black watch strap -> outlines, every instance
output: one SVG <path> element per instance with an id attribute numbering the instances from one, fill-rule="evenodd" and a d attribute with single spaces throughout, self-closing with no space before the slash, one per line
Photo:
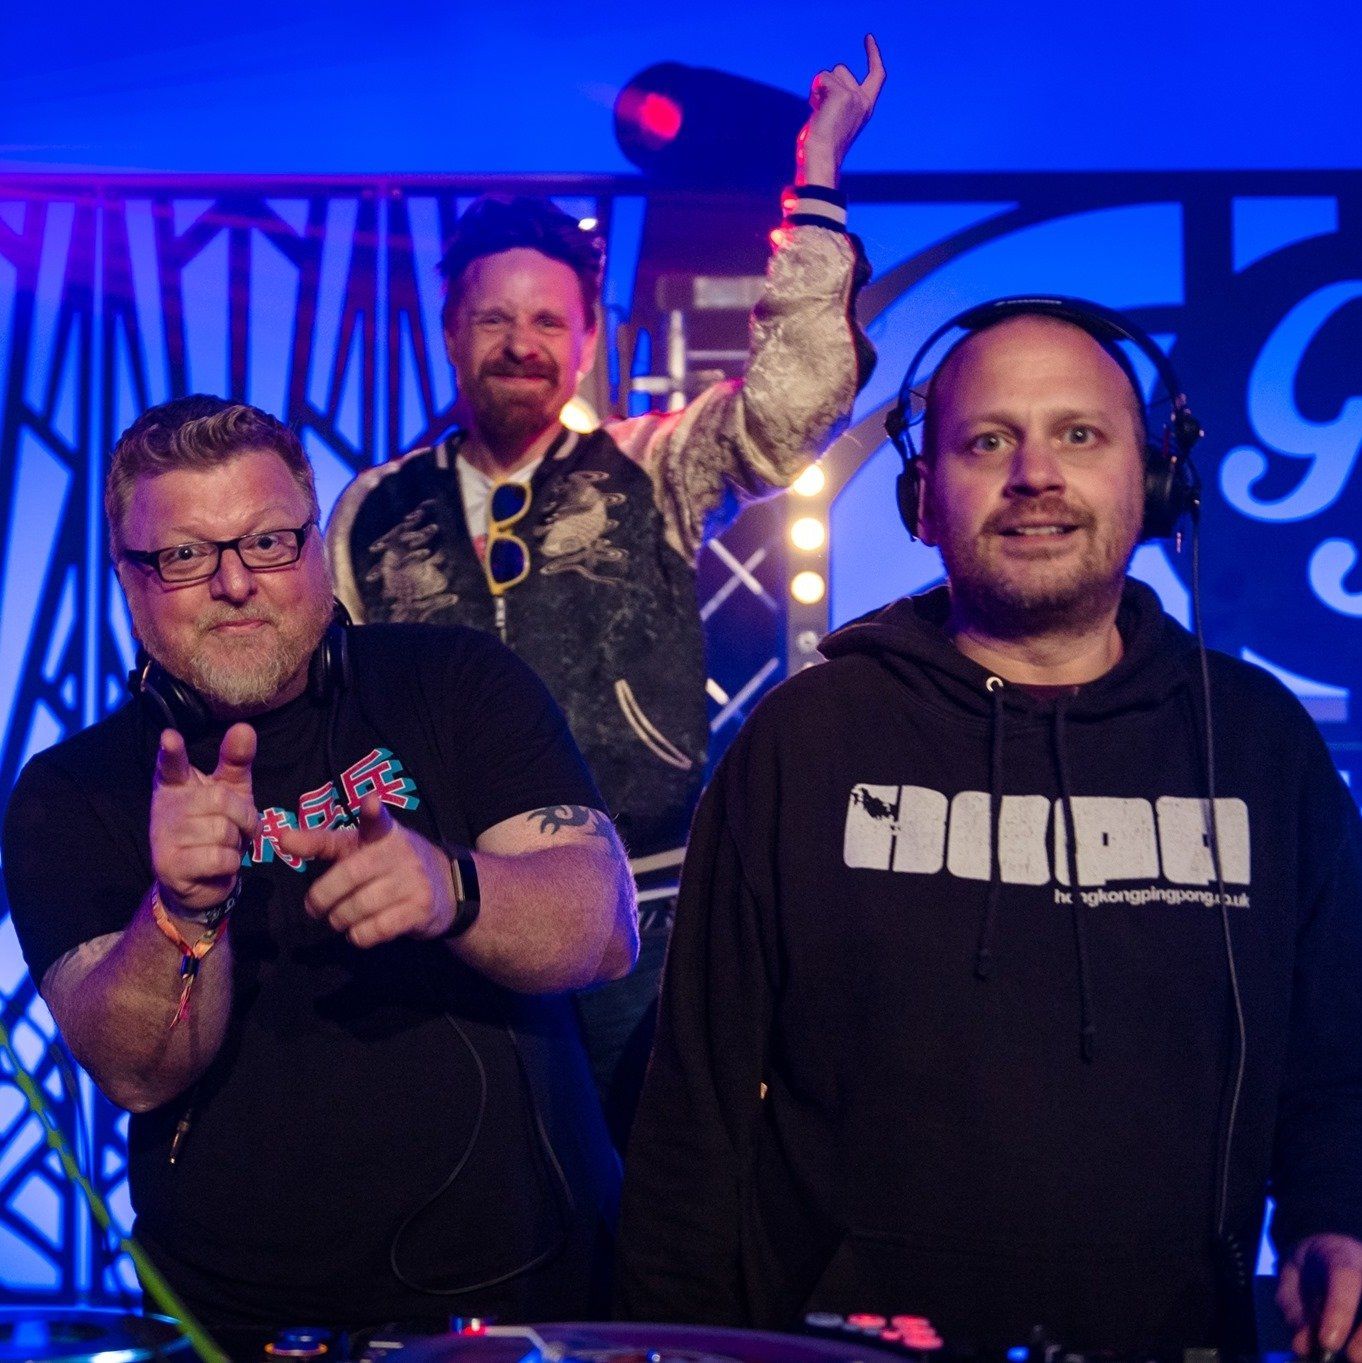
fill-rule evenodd
<path id="1" fill-rule="evenodd" d="M 476 922 L 480 912 L 480 885 L 475 861 L 471 854 L 459 853 L 449 857 L 455 897 L 455 912 L 449 927 L 439 936 L 443 939 L 450 940 L 463 936 Z"/>
<path id="2" fill-rule="evenodd" d="M 229 916 L 238 903 L 242 889 L 242 879 L 239 874 L 226 899 L 217 905 L 191 914 L 182 914 L 166 908 L 173 918 L 183 921 L 190 922 L 209 930 L 216 928 L 223 920 Z"/>

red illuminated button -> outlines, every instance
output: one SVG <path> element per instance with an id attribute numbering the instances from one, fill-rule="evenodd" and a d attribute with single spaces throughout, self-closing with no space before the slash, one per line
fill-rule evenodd
<path id="1" fill-rule="evenodd" d="M 889 1323 L 884 1316 L 866 1313 L 854 1313 L 847 1316 L 846 1321 L 849 1326 L 860 1329 L 873 1330 L 883 1330 Z"/>

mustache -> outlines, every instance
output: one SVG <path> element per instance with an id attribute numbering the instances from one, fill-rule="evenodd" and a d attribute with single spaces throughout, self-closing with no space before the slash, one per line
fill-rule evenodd
<path id="1" fill-rule="evenodd" d="M 222 624 L 237 624 L 255 622 L 277 625 L 279 618 L 278 613 L 258 608 L 245 608 L 235 609 L 228 607 L 215 609 L 200 618 L 198 626 L 201 633 L 205 633 Z"/>
<path id="2" fill-rule="evenodd" d="M 1023 526 L 1043 524 L 1052 524 L 1088 529 L 1094 524 L 1092 513 L 1086 509 L 1073 506 L 1059 498 L 1043 498 L 1021 504 L 1005 506 L 986 519 L 983 528 L 986 533 L 1005 533 Z"/>
<path id="3" fill-rule="evenodd" d="M 558 377 L 558 367 L 550 362 L 535 358 L 520 361 L 504 358 L 490 360 L 483 366 L 480 372 L 483 378 L 495 376 L 540 378 L 555 382 Z"/>

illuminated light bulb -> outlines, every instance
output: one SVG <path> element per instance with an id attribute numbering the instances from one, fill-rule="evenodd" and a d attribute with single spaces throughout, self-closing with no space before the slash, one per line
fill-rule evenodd
<path id="1" fill-rule="evenodd" d="M 801 517 L 790 526 L 790 540 L 795 547 L 804 551 L 813 551 L 822 548 L 827 539 L 826 528 L 822 520 L 816 517 Z"/>
<path id="2" fill-rule="evenodd" d="M 790 584 L 790 591 L 793 598 L 801 604 L 808 605 L 816 604 L 823 599 L 826 591 L 826 582 L 821 574 L 811 571 L 802 571 L 794 576 Z"/>
<path id="3" fill-rule="evenodd" d="M 791 490 L 798 495 L 806 497 L 814 497 L 823 492 L 826 486 L 826 476 L 821 466 L 814 463 L 804 470 L 792 485 Z"/>
<path id="4" fill-rule="evenodd" d="M 563 407 L 558 418 L 565 427 L 580 434 L 588 434 L 599 428 L 601 421 L 589 403 L 579 396 L 575 396 Z"/>
<path id="5" fill-rule="evenodd" d="M 599 224 L 597 218 L 588 216 L 580 219 L 578 223 L 579 228 L 584 231 L 595 231 Z"/>

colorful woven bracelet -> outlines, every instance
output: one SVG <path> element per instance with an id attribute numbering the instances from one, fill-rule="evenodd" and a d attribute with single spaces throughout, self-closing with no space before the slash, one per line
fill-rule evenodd
<path id="1" fill-rule="evenodd" d="M 171 1024 L 172 1030 L 188 1017 L 191 992 L 198 975 L 201 961 L 226 932 L 230 907 L 234 904 L 240 888 L 239 879 L 227 901 L 227 909 L 204 933 L 197 942 L 190 943 L 181 932 L 175 920 L 165 907 L 161 898 L 159 883 L 153 882 L 151 901 L 153 919 L 160 930 L 181 952 L 180 972 L 182 984 L 176 1011 Z"/>

